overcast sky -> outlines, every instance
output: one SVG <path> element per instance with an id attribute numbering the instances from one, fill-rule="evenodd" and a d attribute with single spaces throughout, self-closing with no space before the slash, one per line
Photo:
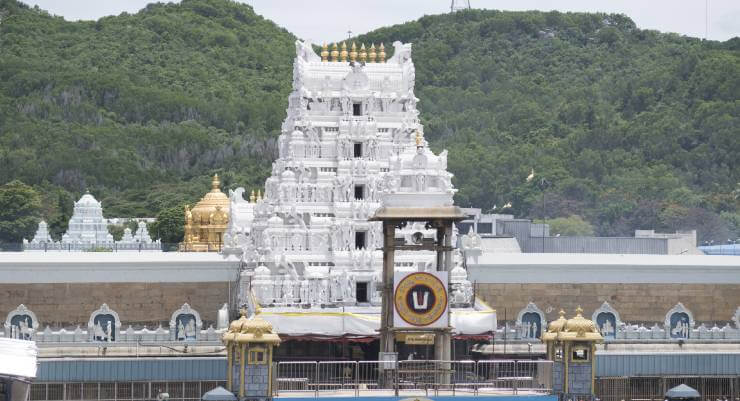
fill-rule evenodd
<path id="1" fill-rule="evenodd" d="M 334 41 L 348 36 L 347 31 L 359 34 L 381 27 L 416 19 L 426 14 L 437 14 L 449 11 L 452 0 L 242 0 L 254 7 L 256 12 L 284 27 L 302 39 L 309 39 L 316 43 Z M 471 7 L 507 10 L 524 10 L 595 11 L 626 14 L 641 28 L 672 32 L 701 38 L 705 37 L 707 0 L 470 0 Z M 28 4 L 36 5 L 54 14 L 64 16 L 67 20 L 94 19 L 109 15 L 116 15 L 124 11 L 135 13 L 153 0 L 21 0 Z M 708 38 L 716 40 L 725 40 L 740 35 L 740 0 L 708 0 Z"/>

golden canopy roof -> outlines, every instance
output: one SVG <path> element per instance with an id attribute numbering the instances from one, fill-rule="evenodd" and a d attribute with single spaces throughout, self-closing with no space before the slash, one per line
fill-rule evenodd
<path id="1" fill-rule="evenodd" d="M 243 312 L 239 319 L 232 321 L 227 332 L 223 336 L 222 341 L 225 343 L 235 342 L 236 343 L 259 343 L 277 345 L 281 342 L 280 337 L 274 332 L 271 324 L 257 316 L 248 319 Z"/>
<path id="2" fill-rule="evenodd" d="M 561 310 L 560 317 L 549 324 L 547 332 L 542 334 L 542 341 L 548 341 L 556 340 L 561 341 L 589 341 L 602 342 L 603 338 L 596 325 L 593 321 L 585 318 L 582 315 L 583 310 L 579 306 L 576 310 L 576 316 L 566 320 L 564 316 L 565 312 Z"/>
<path id="3" fill-rule="evenodd" d="M 230 203 L 228 196 L 220 190 L 220 180 L 217 173 L 215 174 L 212 181 L 212 188 L 191 210 L 193 217 L 193 219 L 196 224 L 202 221 L 207 225 L 211 214 L 212 213 L 219 209 L 228 215 Z"/>

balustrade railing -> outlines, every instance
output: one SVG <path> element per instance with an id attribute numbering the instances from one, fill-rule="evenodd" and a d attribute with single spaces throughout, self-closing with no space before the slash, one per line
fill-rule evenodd
<path id="1" fill-rule="evenodd" d="M 550 393 L 552 388 L 552 362 L 543 360 L 533 361 L 461 361 L 405 360 L 396 362 L 358 361 L 284 362 L 276 363 L 273 387 L 275 396 L 290 393 L 294 395 L 320 397 L 318 396 L 351 395 L 357 396 L 383 393 L 397 395 L 454 395 L 458 393 L 471 395 L 488 394 L 535 394 Z"/>

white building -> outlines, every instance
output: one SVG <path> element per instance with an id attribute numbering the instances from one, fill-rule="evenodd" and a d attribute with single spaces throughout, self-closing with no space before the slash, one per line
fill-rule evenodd
<path id="1" fill-rule="evenodd" d="M 131 219 L 107 219 L 103 217 L 102 203 L 97 200 L 87 191 L 74 205 L 73 214 L 68 223 L 68 228 L 61 241 L 55 242 L 50 236 L 47 223 L 42 220 L 32 241 L 24 240 L 24 249 L 29 250 L 39 250 L 48 251 L 52 250 L 85 251 L 100 249 L 118 250 L 157 251 L 161 250 L 160 240 L 153 241 L 150 236 L 146 225 L 147 219 L 138 219 L 138 227 L 134 235 L 130 228 L 125 228 L 121 241 L 114 241 L 113 236 L 109 233 L 108 228 L 114 221 L 127 222 Z"/>
<path id="2" fill-rule="evenodd" d="M 380 205 L 381 195 L 389 202 L 418 206 L 431 199 L 452 205 L 451 174 L 446 171 L 446 151 L 437 156 L 428 149 L 418 117 L 414 92 L 414 70 L 410 44 L 394 43 L 394 54 L 386 63 L 384 50 L 371 47 L 358 53 L 334 50 L 330 61 L 328 47 L 322 53 L 323 59 L 315 54 L 310 44 L 298 41 L 294 66 L 293 89 L 279 140 L 279 158 L 273 163 L 272 174 L 266 181 L 264 198 L 251 196 L 249 201 L 242 199 L 243 188 L 230 192 L 231 207 L 229 228 L 224 237 L 224 253 L 241 258 L 244 268 L 241 276 L 240 301 L 267 312 L 284 315 L 271 321 L 280 333 L 319 331 L 323 334 L 345 334 L 350 318 L 323 321 L 310 313 L 313 309 L 340 308 L 363 314 L 379 315 L 382 260 L 381 223 L 367 221 Z M 395 257 L 398 271 L 434 270 L 435 257 L 432 253 L 409 252 Z M 472 294 L 464 269 L 456 269 L 453 276 L 461 292 L 456 297 L 458 306 L 468 308 L 472 305 Z M 491 329 L 491 310 L 479 316 L 465 314 L 471 319 L 486 318 L 486 327 L 465 326 L 477 334 Z M 432 239 L 433 231 L 411 225 L 400 232 L 407 237 L 416 234 Z M 376 323 L 358 316 L 352 324 L 363 325 L 362 333 L 374 333 Z M 440 195 L 436 197 L 418 195 L 432 192 Z M 299 316 L 291 313 L 299 310 L 306 313 Z"/>
<path id="3" fill-rule="evenodd" d="M 43 219 L 39 224 L 36 232 L 31 242 L 33 244 L 38 244 L 49 243 L 53 242 L 48 230 L 48 225 Z"/>
<path id="4" fill-rule="evenodd" d="M 113 237 L 108 231 L 108 222 L 103 218 L 102 203 L 98 201 L 87 191 L 74 205 L 73 215 L 69 221 L 67 231 L 63 236 L 61 241 L 63 245 L 70 244 L 97 245 L 107 245 L 113 243 Z"/>

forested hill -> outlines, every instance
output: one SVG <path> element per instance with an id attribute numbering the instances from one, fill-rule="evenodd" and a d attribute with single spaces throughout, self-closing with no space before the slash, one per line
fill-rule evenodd
<path id="1" fill-rule="evenodd" d="M 552 185 L 547 192 L 546 215 L 552 217 L 580 216 L 592 223 L 598 235 L 633 235 L 636 228 L 668 230 L 698 227 L 701 238 L 724 240 L 740 237 L 738 207 L 740 183 L 740 39 L 719 43 L 638 29 L 630 19 L 622 15 L 483 11 L 475 10 L 428 17 L 401 25 L 380 29 L 360 38 L 366 41 L 412 41 L 417 88 L 425 131 L 437 149 L 449 149 L 449 168 L 456 176 L 457 204 L 487 208 L 511 202 L 516 216 L 539 218 L 542 214 L 541 193 L 536 181 L 544 176 Z M 525 182 L 532 168 L 536 179 Z"/>
<path id="2" fill-rule="evenodd" d="M 69 22 L 12 0 L 0 0 L 0 12 L 5 14 L 0 25 L 0 184 L 16 179 L 32 185 L 44 196 L 45 216 L 56 233 L 64 229 L 74 201 L 88 188 L 103 203 L 106 216 L 154 216 L 162 209 L 197 200 L 210 188 L 211 174 L 219 172 L 226 187 L 262 185 L 274 153 L 272 144 L 280 131 L 290 89 L 295 36 L 253 12 L 249 6 L 225 0 L 185 0 L 178 4 L 152 4 L 133 15 L 127 14 L 102 18 L 97 21 Z"/>
<path id="3" fill-rule="evenodd" d="M 720 43 L 638 29 L 627 17 L 615 15 L 470 10 L 453 14 L 423 17 L 419 20 L 370 32 L 357 40 L 391 43 L 396 40 L 411 42 L 425 133 L 437 151 L 447 147 L 460 205 L 486 208 L 511 202 L 511 212 L 521 217 L 541 217 L 541 192 L 534 183 L 543 175 L 552 184 L 547 193 L 547 217 L 580 216 L 591 223 L 599 235 L 631 235 L 634 228 L 677 229 L 698 227 L 703 238 L 723 239 L 739 236 L 738 192 L 740 148 L 740 39 Z M 71 202 L 87 188 L 104 202 L 106 216 L 149 215 L 198 199 L 208 188 L 208 175 L 219 171 L 227 186 L 259 187 L 268 173 L 291 82 L 294 35 L 255 14 L 249 6 L 225 0 L 183 0 L 180 4 L 151 5 L 134 15 L 124 14 L 91 22 L 69 22 L 11 0 L 0 0 L 0 184 L 19 178 L 42 194 L 43 213 L 58 233 L 71 210 Z M 524 181 L 533 167 L 536 180 Z"/>

